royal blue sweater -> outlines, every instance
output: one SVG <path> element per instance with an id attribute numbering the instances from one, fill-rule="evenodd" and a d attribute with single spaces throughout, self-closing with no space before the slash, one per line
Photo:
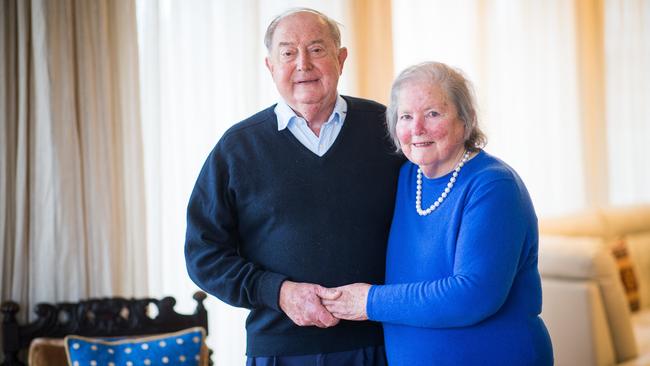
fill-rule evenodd
<path id="1" fill-rule="evenodd" d="M 537 266 L 538 240 L 537 219 L 527 190 L 514 170 L 501 161 L 482 151 L 463 167 L 451 192 L 437 209 L 427 216 L 419 217 L 415 208 L 417 166 L 408 162 L 401 168 L 395 211 L 388 243 L 386 285 L 372 286 L 369 293 L 367 308 L 369 319 L 383 322 L 388 360 L 391 366 L 440 365 L 550 365 L 553 361 L 550 338 L 540 317 L 542 298 L 540 278 Z M 450 175 L 434 179 L 423 178 L 422 207 L 426 208 L 436 200 L 449 181 Z"/>
<path id="2" fill-rule="evenodd" d="M 247 355 L 259 356 L 313 354 L 342 351 L 383 344 L 381 324 L 373 322 L 342 322 L 333 328 L 297 327 L 280 309 L 278 303 L 279 289 L 284 280 L 314 283 L 330 287 L 357 282 L 384 283 L 385 254 L 399 170 L 403 159 L 395 154 L 384 128 L 384 106 L 370 101 L 344 96 L 348 106 L 345 122 L 335 142 L 325 155 L 318 157 L 299 142 L 288 129 L 278 131 L 277 118 L 271 107 L 234 126 L 225 133 L 206 160 L 189 201 L 185 253 L 188 272 L 195 283 L 207 292 L 232 305 L 251 309 L 247 322 Z"/>

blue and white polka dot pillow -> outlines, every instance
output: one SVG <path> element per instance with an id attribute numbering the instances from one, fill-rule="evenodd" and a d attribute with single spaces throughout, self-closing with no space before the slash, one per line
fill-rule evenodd
<path id="1" fill-rule="evenodd" d="M 200 365 L 202 347 L 205 337 L 204 329 L 199 326 L 176 332 L 143 337 L 122 339 L 109 341 L 105 339 L 93 338 L 71 335 L 65 337 L 64 342 L 69 365 L 74 366 L 151 366 Z"/>

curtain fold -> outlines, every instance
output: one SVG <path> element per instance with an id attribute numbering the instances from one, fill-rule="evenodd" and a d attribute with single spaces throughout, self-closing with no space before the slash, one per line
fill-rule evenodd
<path id="1" fill-rule="evenodd" d="M 138 296 L 147 294 L 147 268 L 142 147 L 139 102 L 136 20 L 134 3 L 125 1 L 43 0 L 4 0 L 2 4 L 0 58 L 1 85 L 0 110 L 2 121 L 0 188 L 4 213 L 0 230 L 3 245 L 0 249 L 2 300 L 14 300 L 21 304 L 23 320 L 36 302 L 77 301 L 81 298 L 118 295 Z"/>
<path id="2" fill-rule="evenodd" d="M 608 176 L 608 151 L 606 129 L 605 77 L 604 12 L 603 0 L 576 0 L 576 48 L 578 64 L 576 70 L 579 89 L 578 105 L 579 109 L 584 161 L 585 187 L 586 205 L 590 207 L 598 207 L 609 203 Z"/>
<path id="3" fill-rule="evenodd" d="M 353 36 L 349 44 L 350 51 L 355 57 L 348 63 L 355 63 L 352 67 L 356 86 L 354 95 L 374 100 L 384 104 L 389 103 L 389 93 L 394 77 L 393 54 L 391 0 L 357 0 L 349 2 L 349 25 Z"/>
<path id="4" fill-rule="evenodd" d="M 603 108 L 606 108 L 606 145 L 608 149 L 608 163 L 610 173 L 608 177 L 610 204 L 632 204 L 640 202 L 650 202 L 650 162 L 647 158 L 646 146 L 650 138 L 650 76 L 650 22 L 650 0 L 605 0 L 604 29 L 605 38 L 604 45 L 606 78 L 605 101 Z"/>
<path id="5" fill-rule="evenodd" d="M 28 266 L 28 248 L 26 243 L 29 239 L 27 227 L 28 218 L 24 207 L 29 199 L 28 190 L 25 184 L 27 177 L 27 167 L 25 163 L 27 153 L 25 149 L 28 136 L 25 96 L 27 91 L 29 65 L 25 62 L 29 57 L 29 24 L 25 22 L 25 16 L 30 10 L 29 5 L 16 2 L 3 1 L 0 5 L 0 211 L 0 239 L 2 243 L 0 250 L 0 301 L 13 296 L 17 299 L 27 298 L 28 289 L 29 274 L 18 270 L 15 276 L 4 275 Z M 2 334 L 0 334 L 0 350 L 3 342 Z M 23 312 L 23 319 L 27 318 Z"/>

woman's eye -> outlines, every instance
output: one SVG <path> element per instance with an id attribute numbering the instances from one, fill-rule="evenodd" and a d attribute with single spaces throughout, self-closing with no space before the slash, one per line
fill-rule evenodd
<path id="1" fill-rule="evenodd" d="M 399 118 L 401 120 L 410 120 L 411 118 L 411 116 L 409 115 L 400 115 Z"/>
<path id="2" fill-rule="evenodd" d="M 428 117 L 436 117 L 440 115 L 438 112 L 434 111 L 430 111 L 425 115 Z"/>

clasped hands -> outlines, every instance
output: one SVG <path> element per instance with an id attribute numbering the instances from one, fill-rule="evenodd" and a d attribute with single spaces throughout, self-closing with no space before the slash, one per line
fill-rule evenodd
<path id="1" fill-rule="evenodd" d="M 279 306 L 294 323 L 300 326 L 314 326 L 325 328 L 337 325 L 341 319 L 350 320 L 367 320 L 366 307 L 367 298 L 370 285 L 363 283 L 357 283 L 335 288 L 328 288 L 315 284 L 286 281 L 281 285 L 279 300 Z"/>

